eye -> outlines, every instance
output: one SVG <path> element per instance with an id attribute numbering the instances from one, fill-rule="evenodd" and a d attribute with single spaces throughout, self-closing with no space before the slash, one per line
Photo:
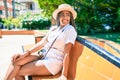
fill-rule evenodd
<path id="1" fill-rule="evenodd" d="M 68 13 L 65 15 L 69 17 L 71 15 Z"/>
<path id="2" fill-rule="evenodd" d="M 64 14 L 62 13 L 61 12 L 60 17 L 64 17 Z"/>
<path id="3" fill-rule="evenodd" d="M 70 14 L 68 13 L 62 13 L 58 16 L 62 17 L 66 17 L 64 16 L 69 17 L 70 17 Z"/>

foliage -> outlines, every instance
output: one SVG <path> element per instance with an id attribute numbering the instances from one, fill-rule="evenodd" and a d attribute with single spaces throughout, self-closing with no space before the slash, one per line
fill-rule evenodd
<path id="1" fill-rule="evenodd" d="M 35 0 L 38 1 L 39 5 L 41 9 L 44 9 L 44 13 L 48 16 L 50 17 L 53 11 L 57 8 L 59 4 L 63 3 L 67 3 L 73 6 L 73 7 L 77 12 L 77 17 L 75 21 L 76 21 L 76 23 L 78 34 L 87 34 L 91 33 L 94 34 L 96 32 L 117 32 L 115 31 L 119 32 L 120 30 L 120 2 L 119 0 L 44 0 L 46 1 L 39 0 Z M 108 29 L 106 29 L 107 26 L 110 26 L 110 28 Z M 108 25 L 106 26 L 104 25 Z"/>
<path id="2" fill-rule="evenodd" d="M 39 15 L 26 15 L 22 21 L 22 28 L 25 28 L 30 30 L 33 29 L 47 29 L 45 28 L 50 27 L 50 23 L 51 24 L 49 19 L 41 16 Z"/>
<path id="3" fill-rule="evenodd" d="M 66 2 L 63 0 L 43 0 L 45 1 L 41 0 L 33 0 L 36 1 L 39 3 L 39 6 L 42 10 L 43 8 L 43 14 L 48 17 L 52 17 L 51 16 L 53 12 L 58 6 L 59 4 L 64 3 Z"/>
<path id="4" fill-rule="evenodd" d="M 12 17 L 7 17 L 9 18 L 5 18 L 3 19 L 4 23 L 4 27 L 5 25 L 9 30 L 10 28 L 10 27 L 12 24 L 11 25 Z"/>
<path id="5" fill-rule="evenodd" d="M 7 29 L 19 28 L 20 27 L 21 19 L 22 18 L 17 17 L 19 18 L 15 18 L 9 17 L 8 18 L 4 18 L 3 20 L 4 24 L 5 27 L 6 25 Z"/>
<path id="6" fill-rule="evenodd" d="M 120 31 L 120 6 L 117 11 L 117 19 L 113 22 L 115 22 L 114 28 L 117 28 L 114 30 L 118 31 L 116 30 Z"/>
<path id="7" fill-rule="evenodd" d="M 16 18 L 13 18 L 11 22 L 13 26 L 14 25 L 16 28 L 20 27 L 21 22 L 22 18 L 20 17 Z"/>
<path id="8" fill-rule="evenodd" d="M 117 0 L 78 0 L 80 1 L 76 0 L 71 0 L 71 3 L 69 0 L 65 0 L 65 1 L 73 6 L 74 6 L 74 7 L 78 14 L 76 21 L 78 32 L 80 34 L 92 33 L 97 32 L 108 32 L 108 31 L 110 32 L 115 30 L 118 31 L 120 31 L 119 28 L 120 30 L 120 27 L 118 25 L 120 24 L 119 21 L 120 19 L 116 16 L 118 16 L 120 5 L 119 7 L 120 2 Z M 102 25 L 107 25 L 111 27 L 109 30 L 106 30 L 105 27 L 107 27 Z"/>
<path id="9" fill-rule="evenodd" d="M 4 25 L 5 27 L 6 25 L 7 29 L 19 28 L 23 28 L 31 30 L 29 29 L 45 29 L 49 27 L 50 27 L 51 24 L 49 19 L 38 14 L 34 15 L 30 14 L 32 13 L 28 13 L 26 14 L 16 18 L 8 17 L 10 18 L 5 18 L 3 19 Z"/>

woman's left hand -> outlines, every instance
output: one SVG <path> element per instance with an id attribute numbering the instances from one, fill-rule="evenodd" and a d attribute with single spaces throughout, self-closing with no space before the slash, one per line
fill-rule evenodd
<path id="1" fill-rule="evenodd" d="M 16 61 L 26 57 L 30 55 L 28 52 L 25 52 L 24 54 L 19 57 Z"/>
<path id="2" fill-rule="evenodd" d="M 56 80 L 67 80 L 67 78 L 63 75 L 62 75 Z"/>

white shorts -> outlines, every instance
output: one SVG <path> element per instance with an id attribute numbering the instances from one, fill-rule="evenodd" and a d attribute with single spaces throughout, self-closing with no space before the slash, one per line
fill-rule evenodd
<path id="1" fill-rule="evenodd" d="M 60 71 L 61 71 L 63 64 L 63 57 L 64 57 L 62 52 L 59 51 L 54 49 L 51 49 L 47 54 L 45 58 L 44 60 L 43 58 L 43 62 L 46 67 L 48 70 L 50 72 L 54 75 L 58 73 Z"/>

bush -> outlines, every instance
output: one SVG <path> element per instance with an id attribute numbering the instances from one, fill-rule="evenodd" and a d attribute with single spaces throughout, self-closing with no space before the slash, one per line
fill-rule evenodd
<path id="1" fill-rule="evenodd" d="M 28 18 L 24 18 L 22 22 L 22 28 L 25 28 L 29 30 L 36 29 L 47 29 L 45 28 L 50 27 L 51 23 L 49 19 L 41 17 L 42 16 L 34 16 L 33 18 L 29 18 L 28 16 Z"/>
<path id="2" fill-rule="evenodd" d="M 11 29 L 16 28 L 20 28 L 21 18 L 17 17 L 19 18 L 15 18 L 9 17 L 8 18 L 4 18 L 3 20 L 4 22 L 4 26 L 8 27 L 6 28 L 10 30 Z"/>

